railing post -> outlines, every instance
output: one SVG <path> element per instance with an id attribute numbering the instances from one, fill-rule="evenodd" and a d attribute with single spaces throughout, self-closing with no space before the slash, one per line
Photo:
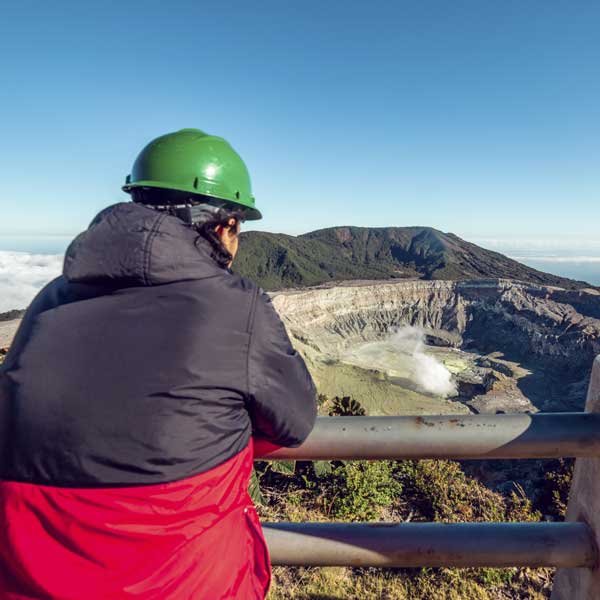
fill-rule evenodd
<path id="1" fill-rule="evenodd" d="M 593 532 L 597 548 L 600 547 L 600 458 L 578 458 L 576 462 L 567 511 L 567 521 L 578 521 L 587 523 Z M 596 568 L 559 569 L 555 577 L 552 596 L 552 600 L 600 600 L 600 570 L 597 563 Z M 586 412 L 600 413 L 600 356 L 594 361 L 586 405 Z"/>

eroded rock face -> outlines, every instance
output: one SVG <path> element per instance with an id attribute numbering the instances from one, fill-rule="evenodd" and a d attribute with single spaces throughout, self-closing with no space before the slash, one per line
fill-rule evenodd
<path id="1" fill-rule="evenodd" d="M 334 354 L 357 343 L 383 339 L 396 327 L 404 325 L 418 326 L 435 336 L 449 341 L 451 345 L 460 345 L 467 325 L 467 303 L 454 283 L 436 281 L 428 282 L 416 281 L 374 282 L 370 284 L 349 283 L 332 287 L 323 287 L 292 291 L 277 292 L 272 295 L 274 306 L 282 318 L 291 336 L 302 345 L 306 346 L 306 352 L 310 357 L 311 349 L 323 356 Z"/>
<path id="2" fill-rule="evenodd" d="M 594 357 L 600 353 L 600 294 L 595 290 L 572 291 L 503 280 L 468 282 L 457 282 L 412 280 L 404 281 L 347 283 L 333 286 L 273 293 L 273 303 L 283 320 L 295 345 L 312 364 L 336 358 L 343 350 L 360 343 L 385 339 L 397 326 L 410 325 L 422 328 L 427 335 L 428 342 L 476 351 L 482 354 L 498 353 L 504 359 L 528 366 L 536 371 L 522 386 L 535 386 L 539 396 L 550 377 L 561 376 L 567 385 L 588 377 Z M 554 409 L 575 408 L 582 398 L 568 400 Z"/>
<path id="3" fill-rule="evenodd" d="M 273 293 L 273 302 L 292 336 L 323 354 L 358 342 L 381 339 L 397 326 L 406 325 L 418 326 L 434 336 L 451 342 L 456 346 L 473 343 L 482 349 L 509 351 L 525 355 L 532 353 L 546 359 L 556 358 L 563 367 L 590 369 L 594 356 L 600 353 L 600 294 L 595 291 L 568 291 L 557 288 L 540 287 L 506 281 L 488 282 L 402 281 L 398 282 L 346 285 Z"/>

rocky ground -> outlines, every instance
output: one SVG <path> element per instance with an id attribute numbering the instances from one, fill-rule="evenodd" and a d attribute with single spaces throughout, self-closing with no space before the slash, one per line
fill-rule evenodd
<path id="1" fill-rule="evenodd" d="M 0 321 L 0 351 L 8 348 L 12 340 L 20 322 L 20 319 L 14 319 L 16 320 L 4 321 L 5 322 Z"/>

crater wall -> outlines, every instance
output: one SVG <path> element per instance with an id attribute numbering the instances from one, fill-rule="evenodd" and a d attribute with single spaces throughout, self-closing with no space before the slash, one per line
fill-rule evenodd
<path id="1" fill-rule="evenodd" d="M 588 376 L 595 356 L 600 354 L 600 294 L 595 290 L 567 290 L 503 280 L 461 282 L 412 280 L 383 282 L 352 282 L 299 290 L 288 290 L 272 294 L 273 303 L 283 320 L 294 344 L 310 364 L 334 359 L 344 350 L 356 344 L 384 339 L 397 327 L 404 325 L 418 326 L 428 334 L 430 343 L 477 351 L 483 354 L 498 352 L 505 359 L 529 365 L 563 378 L 564 384 L 573 384 Z"/>

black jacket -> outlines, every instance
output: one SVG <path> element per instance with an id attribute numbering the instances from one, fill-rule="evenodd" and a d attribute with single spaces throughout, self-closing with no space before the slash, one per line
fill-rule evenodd
<path id="1" fill-rule="evenodd" d="M 220 267 L 211 257 L 210 245 L 179 219 L 132 203 L 121 203 L 103 210 L 67 250 L 63 275 L 46 286 L 30 305 L 0 372 L 2 391 L 2 478 L 48 485 L 88 487 L 149 484 L 173 481 L 209 470 L 242 451 L 253 432 L 283 446 L 299 446 L 312 429 L 316 415 L 315 387 L 302 359 L 294 349 L 267 295 L 250 281 Z"/>

